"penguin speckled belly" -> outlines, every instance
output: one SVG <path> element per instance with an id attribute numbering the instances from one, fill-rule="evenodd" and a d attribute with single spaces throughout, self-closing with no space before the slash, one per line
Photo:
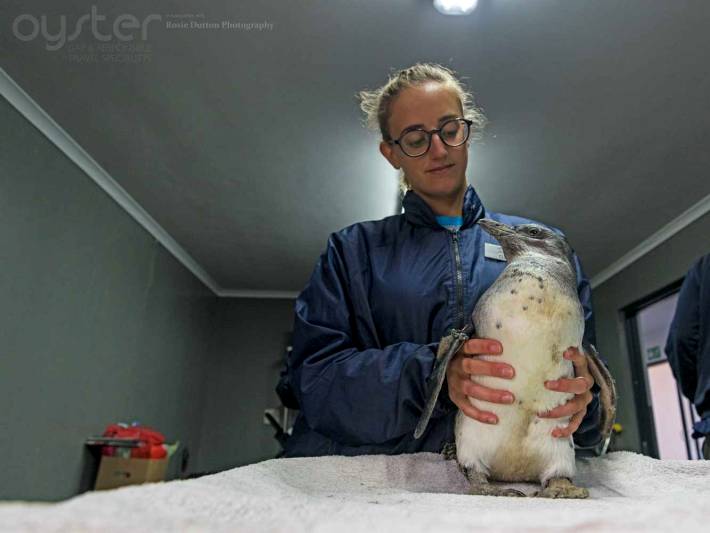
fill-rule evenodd
<path id="1" fill-rule="evenodd" d="M 547 419 L 536 416 L 566 402 L 574 395 L 545 389 L 544 381 L 574 376 L 573 363 L 561 357 L 568 346 L 581 348 L 584 326 L 583 310 L 577 292 L 577 284 L 571 249 L 563 237 L 541 225 L 527 224 L 513 227 L 488 219 L 477 222 L 501 244 L 508 264 L 502 273 L 477 302 L 472 315 L 472 324 L 442 339 L 434 371 L 433 388 L 415 433 L 416 439 L 424 432 L 439 394 L 450 360 L 474 330 L 477 337 L 499 340 L 503 346 L 503 356 L 475 356 L 485 360 L 505 361 L 516 369 L 515 377 L 510 380 L 487 376 L 476 376 L 475 381 L 485 386 L 509 390 L 516 398 L 512 405 L 485 402 L 469 397 L 475 407 L 495 413 L 500 421 L 495 425 L 484 424 L 458 411 L 455 424 L 456 460 L 471 484 L 471 494 L 488 495 L 525 496 L 518 490 L 488 484 L 490 480 L 509 482 L 541 482 L 542 490 L 536 495 L 546 497 L 587 498 L 587 490 L 573 485 L 571 480 L 575 472 L 575 453 L 572 439 L 554 438 L 551 434 L 555 427 L 567 425 L 569 418 Z M 600 388 L 601 426 L 602 437 L 607 443 L 615 413 L 616 393 L 611 376 L 591 345 L 584 347 L 591 375 Z"/>

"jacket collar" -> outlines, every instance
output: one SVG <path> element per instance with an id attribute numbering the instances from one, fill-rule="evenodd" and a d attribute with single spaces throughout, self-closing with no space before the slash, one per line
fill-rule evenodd
<path id="1" fill-rule="evenodd" d="M 436 216 L 428 204 L 410 188 L 404 196 L 402 203 L 405 212 L 404 216 L 411 224 L 419 226 L 427 226 L 444 230 L 436 220 Z M 461 229 L 466 229 L 474 226 L 477 221 L 485 216 L 485 209 L 480 199 L 472 186 L 468 185 L 465 193 L 462 216 L 463 219 Z"/>

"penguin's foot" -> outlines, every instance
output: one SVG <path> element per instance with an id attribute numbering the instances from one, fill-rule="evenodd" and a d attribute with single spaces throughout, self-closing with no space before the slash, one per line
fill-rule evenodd
<path id="1" fill-rule="evenodd" d="M 478 484 L 474 484 L 472 483 L 468 494 L 475 495 L 493 496 L 516 497 L 526 497 L 525 493 L 515 489 L 491 485 L 490 483 Z"/>
<path id="2" fill-rule="evenodd" d="M 446 443 L 442 448 L 441 453 L 443 456 L 444 460 L 456 460 L 457 458 L 456 445 L 454 441 L 450 443 Z"/>
<path id="3" fill-rule="evenodd" d="M 492 485 L 488 482 L 487 477 L 483 474 L 478 472 L 474 472 L 461 466 L 470 484 L 469 494 L 473 495 L 492 496 L 519 497 L 525 497 L 526 495 L 522 492 L 515 489 Z"/>
<path id="4" fill-rule="evenodd" d="M 589 493 L 587 489 L 575 486 L 569 478 L 552 478 L 547 482 L 542 490 L 534 494 L 535 497 L 550 498 L 584 499 L 589 497 Z"/>

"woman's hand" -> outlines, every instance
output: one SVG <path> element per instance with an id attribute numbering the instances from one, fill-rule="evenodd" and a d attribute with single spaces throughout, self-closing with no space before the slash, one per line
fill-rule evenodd
<path id="1" fill-rule="evenodd" d="M 576 378 L 562 378 L 545 382 L 545 387 L 551 390 L 576 394 L 568 402 L 538 416 L 542 418 L 559 418 L 571 416 L 569 423 L 565 428 L 557 427 L 552 432 L 552 437 L 567 438 L 577 430 L 586 414 L 588 404 L 594 399 L 591 389 L 595 382 L 588 369 L 587 357 L 576 348 L 570 347 L 564 352 L 563 357 L 573 362 Z"/>
<path id="2" fill-rule="evenodd" d="M 475 357 L 477 355 L 502 355 L 503 348 L 500 342 L 490 339 L 471 339 L 466 341 L 460 350 L 452 359 L 446 374 L 449 396 L 455 405 L 469 417 L 484 423 L 495 424 L 499 421 L 494 413 L 478 409 L 471 404 L 468 397 L 495 403 L 509 404 L 514 401 L 513 395 L 508 391 L 489 388 L 472 381 L 470 376 L 483 375 L 511 379 L 515 374 L 514 368 L 509 364 L 483 360 Z"/>

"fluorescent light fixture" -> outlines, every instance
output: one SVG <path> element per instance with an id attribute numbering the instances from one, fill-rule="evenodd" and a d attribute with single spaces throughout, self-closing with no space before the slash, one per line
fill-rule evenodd
<path id="1" fill-rule="evenodd" d="M 433 3 L 435 8 L 441 13 L 447 15 L 465 15 L 470 13 L 474 10 L 478 3 L 478 0 L 434 0 Z"/>

